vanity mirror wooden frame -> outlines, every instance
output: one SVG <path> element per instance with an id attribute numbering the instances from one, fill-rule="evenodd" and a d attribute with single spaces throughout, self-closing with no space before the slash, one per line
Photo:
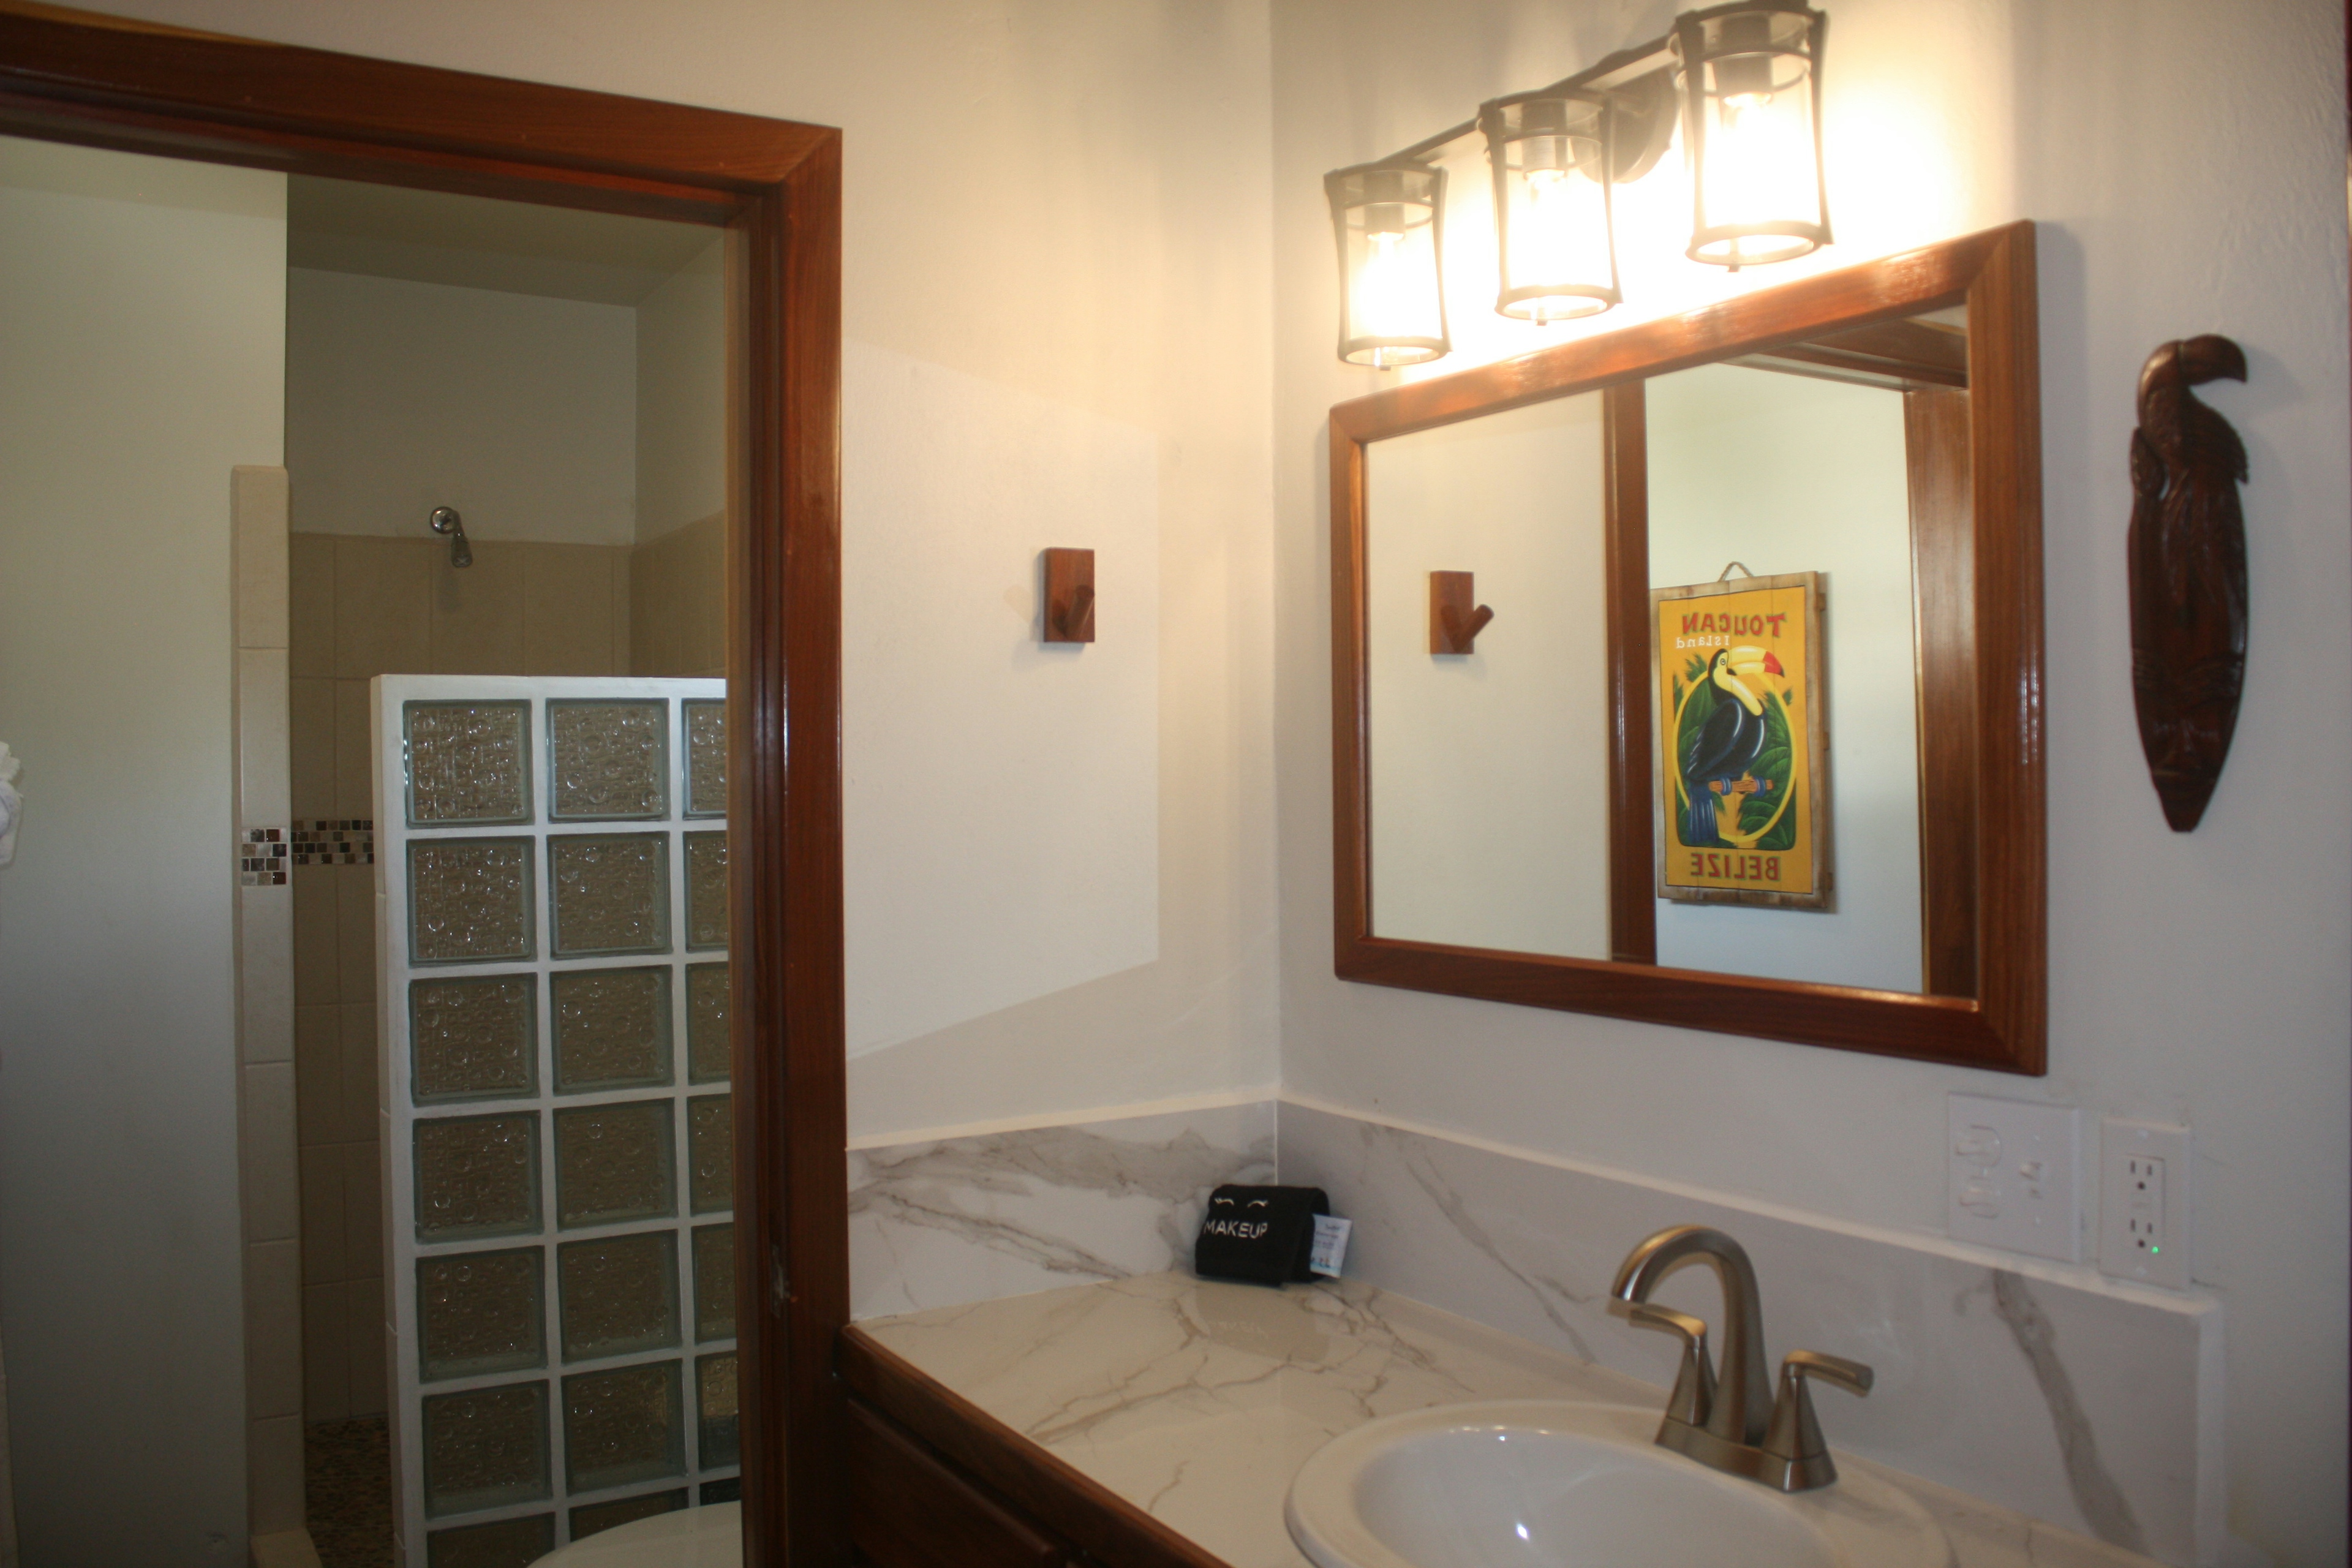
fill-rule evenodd
<path id="1" fill-rule="evenodd" d="M 1442 377 L 1403 384 L 1333 406 L 1329 427 L 1333 618 L 1335 973 L 1348 980 L 2039 1076 L 2046 1060 L 2046 822 L 2042 698 L 2043 645 L 2038 348 L 2034 227 L 2020 223 Z M 1966 465 L 1912 462 L 1915 539 L 1923 507 L 1950 524 L 1915 561 L 1923 778 L 1939 780 L 1937 807 L 1972 828 L 1931 848 L 1922 876 L 1926 993 L 1911 994 L 1655 966 L 1654 840 L 1644 379 L 1701 364 L 1775 353 L 1963 304 L 1968 310 Z M 1371 927 L 1367 444 L 1545 400 L 1591 391 L 1604 401 L 1611 864 L 1612 959 L 1583 959 L 1378 937 Z M 1943 449 L 1959 450 L 1948 422 Z"/>

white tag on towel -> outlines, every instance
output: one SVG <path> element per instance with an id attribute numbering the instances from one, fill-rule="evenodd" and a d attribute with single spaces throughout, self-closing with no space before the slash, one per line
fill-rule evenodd
<path id="1" fill-rule="evenodd" d="M 1335 1278 L 1340 1276 L 1351 1226 L 1351 1221 L 1328 1215 L 1316 1215 L 1313 1220 L 1314 1231 L 1308 1267 L 1316 1273 Z"/>

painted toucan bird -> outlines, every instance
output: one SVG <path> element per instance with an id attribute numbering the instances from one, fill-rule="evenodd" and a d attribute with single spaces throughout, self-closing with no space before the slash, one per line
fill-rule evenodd
<path id="1" fill-rule="evenodd" d="M 1739 678 L 1762 673 L 1782 675 L 1783 668 L 1771 652 L 1750 646 L 1717 650 L 1705 679 L 1718 689 L 1715 705 L 1684 750 L 1681 760 L 1687 801 L 1685 841 L 1688 846 L 1705 847 L 1722 844 L 1716 826 L 1717 795 L 1711 786 L 1719 782 L 1727 785 L 1745 776 L 1763 749 L 1767 732 L 1762 699 Z"/>

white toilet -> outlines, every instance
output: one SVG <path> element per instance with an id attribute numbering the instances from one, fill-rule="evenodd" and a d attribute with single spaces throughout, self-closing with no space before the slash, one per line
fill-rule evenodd
<path id="1" fill-rule="evenodd" d="M 741 1568 L 740 1503 L 726 1502 L 667 1513 L 632 1521 L 568 1545 L 540 1560 L 534 1568 Z"/>

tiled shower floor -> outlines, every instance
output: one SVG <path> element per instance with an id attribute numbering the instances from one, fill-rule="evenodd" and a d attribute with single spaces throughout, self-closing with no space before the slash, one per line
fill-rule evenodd
<path id="1" fill-rule="evenodd" d="M 391 1568 L 394 1559 L 387 1418 L 381 1416 L 311 1424 L 305 1430 L 305 1458 L 309 1529 L 322 1568 Z"/>

